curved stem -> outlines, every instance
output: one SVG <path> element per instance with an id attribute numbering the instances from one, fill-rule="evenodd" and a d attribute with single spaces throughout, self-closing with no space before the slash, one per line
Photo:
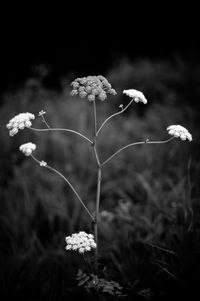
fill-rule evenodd
<path id="1" fill-rule="evenodd" d="M 64 180 L 70 187 L 80 202 L 89 215 L 93 222 L 95 222 L 95 219 L 94 218 L 88 209 L 83 202 L 81 198 L 76 190 L 66 177 L 61 173 L 54 168 L 50 167 L 52 166 L 47 165 L 45 166 L 43 166 L 51 170 L 52 171 L 53 171 L 57 174 L 62 178 L 64 179 Z M 32 155 L 31 156 L 34 160 L 35 161 L 39 164 L 42 162 L 40 161 Z"/>
<path id="2" fill-rule="evenodd" d="M 64 131 L 73 133 L 83 138 L 92 144 L 93 142 L 88 138 L 84 135 L 74 130 L 69 129 L 57 128 L 53 128 L 41 129 L 30 127 L 29 127 L 31 130 L 43 132 L 48 131 Z"/>
<path id="3" fill-rule="evenodd" d="M 112 159 L 118 154 L 122 151 L 129 147 L 141 144 L 163 144 L 168 142 L 174 139 L 176 137 L 172 137 L 167 140 L 161 141 L 150 141 L 147 139 L 146 141 L 131 143 L 123 147 L 118 150 L 112 155 L 101 164 L 101 167 L 105 166 L 107 163 L 111 161 L 111 159 Z"/>
<path id="4" fill-rule="evenodd" d="M 118 112 L 114 114 L 113 114 L 106 119 L 101 125 L 97 132 L 96 131 L 96 135 L 97 137 L 99 133 L 106 123 L 112 118 L 122 113 L 131 105 L 134 100 L 135 99 L 132 99 L 125 108 Z"/>
<path id="5" fill-rule="evenodd" d="M 45 115 L 40 116 L 42 117 L 42 121 L 43 121 L 49 130 L 51 128 L 48 124 L 44 116 Z"/>

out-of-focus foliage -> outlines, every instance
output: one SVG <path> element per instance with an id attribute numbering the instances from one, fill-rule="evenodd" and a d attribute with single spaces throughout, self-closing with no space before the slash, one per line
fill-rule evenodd
<path id="1" fill-rule="evenodd" d="M 104 294 L 108 294 L 112 296 L 118 297 L 122 297 L 123 295 L 121 289 L 122 291 L 122 288 L 118 283 L 113 281 L 109 281 L 104 278 L 99 278 L 98 276 L 91 273 L 89 274 L 83 273 L 79 268 L 76 278 L 78 282 L 78 286 L 82 286 L 86 289 L 88 293 L 92 294 L 96 293 L 98 299 L 98 295 Z"/>
<path id="2" fill-rule="evenodd" d="M 146 59 L 134 64 L 124 61 L 112 69 L 106 76 L 119 95 L 108 98 L 105 102 L 97 103 L 99 125 L 107 116 L 119 110 L 119 104 L 128 104 L 129 98 L 122 94 L 123 89 L 134 88 L 143 91 L 149 102 L 146 106 L 134 103 L 124 115 L 114 118 L 105 126 L 100 134 L 98 147 L 101 162 L 121 146 L 134 141 L 140 141 L 147 138 L 161 140 L 168 138 L 166 127 L 172 124 L 181 124 L 193 134 L 193 142 L 189 143 L 177 139 L 166 145 L 145 145 L 127 149 L 103 168 L 100 223 L 100 246 L 101 264 L 107 267 L 113 280 L 123 285 L 127 292 L 127 299 L 145 300 L 154 296 L 162 297 L 177 296 L 198 290 L 197 280 L 199 276 L 200 256 L 200 192 L 199 188 L 200 166 L 199 143 L 200 135 L 198 127 L 200 93 L 198 85 L 200 68 L 192 69 L 190 65 L 180 60 L 173 63 L 165 61 L 153 62 Z M 39 160 L 43 160 L 63 173 L 74 185 L 91 211 L 94 211 L 96 187 L 96 167 L 91 147 L 83 140 L 69 133 L 53 132 L 38 133 L 25 129 L 11 139 L 5 126 L 9 119 L 22 112 L 30 112 L 36 115 L 43 109 L 47 112 L 45 116 L 52 127 L 60 127 L 74 129 L 92 137 L 93 128 L 92 105 L 79 98 L 70 96 L 69 80 L 67 80 L 62 91 L 58 92 L 45 88 L 39 79 L 28 79 L 23 87 L 14 92 L 5 94 L 0 112 L 1 133 L 0 164 L 0 198 L 1 202 L 0 219 L 0 273 L 1 293 L 17 297 L 28 296 L 35 300 L 63 300 L 68 296 L 71 300 L 78 298 L 90 300 L 81 289 L 77 289 L 76 274 L 79 267 L 84 270 L 85 266 L 82 256 L 66 253 L 64 237 L 76 231 L 91 231 L 91 225 L 87 215 L 67 185 L 55 174 L 38 166 L 31 158 L 27 158 L 17 150 L 21 144 L 31 141 L 37 145 L 36 155 Z M 34 127 L 45 127 L 39 116 L 34 122 Z"/>

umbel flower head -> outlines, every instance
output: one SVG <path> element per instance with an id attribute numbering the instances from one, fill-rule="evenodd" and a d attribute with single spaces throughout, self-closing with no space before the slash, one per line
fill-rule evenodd
<path id="1" fill-rule="evenodd" d="M 25 156 L 30 156 L 35 149 L 36 149 L 36 145 L 34 143 L 30 142 L 28 143 L 22 144 L 19 148 L 19 150 L 23 152 Z"/>
<path id="2" fill-rule="evenodd" d="M 147 103 L 147 100 L 142 92 L 139 91 L 134 89 L 130 89 L 128 90 L 124 90 L 123 93 L 124 94 L 132 98 L 133 98 L 136 103 L 141 102 L 145 104 Z"/>
<path id="3" fill-rule="evenodd" d="M 106 100 L 108 94 L 116 95 L 117 93 L 116 92 L 106 78 L 100 75 L 96 76 L 89 76 L 75 79 L 71 84 L 73 88 L 72 92 L 71 90 L 71 95 L 73 96 L 78 95 L 82 98 L 86 98 L 91 102 L 92 102 L 97 98 L 102 101 Z"/>
<path id="4" fill-rule="evenodd" d="M 23 129 L 26 127 L 28 128 L 32 125 L 31 120 L 34 120 L 35 118 L 34 114 L 26 112 L 27 113 L 21 113 L 17 115 L 9 121 L 9 122 L 6 126 L 9 130 L 10 137 L 11 136 L 13 136 L 17 134 L 20 129 L 22 130 Z"/>
<path id="5" fill-rule="evenodd" d="M 66 246 L 66 250 L 78 251 L 80 253 L 84 253 L 96 248 L 96 244 L 94 240 L 94 236 L 91 234 L 87 234 L 86 232 L 82 231 L 81 232 L 72 234 L 71 236 L 67 236 L 65 239 L 67 245 Z"/>
<path id="6" fill-rule="evenodd" d="M 184 140 L 189 139 L 187 140 L 192 141 L 192 136 L 186 128 L 180 125 L 172 125 L 168 127 L 167 126 L 167 130 L 169 134 L 173 136 L 178 138 L 178 137 L 182 140 Z"/>

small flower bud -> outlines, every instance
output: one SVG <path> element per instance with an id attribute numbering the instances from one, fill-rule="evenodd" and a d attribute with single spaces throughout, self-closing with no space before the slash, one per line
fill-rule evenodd
<path id="1" fill-rule="evenodd" d="M 84 91 L 81 91 L 79 94 L 79 95 L 81 98 L 85 98 L 87 95 L 88 94 Z"/>
<path id="2" fill-rule="evenodd" d="M 43 167 L 47 166 L 47 163 L 44 161 L 40 161 L 40 166 Z"/>
<path id="3" fill-rule="evenodd" d="M 89 97 L 87 97 L 90 102 L 93 102 L 95 100 L 95 96 L 91 94 L 89 95 L 87 96 Z"/>
<path id="4" fill-rule="evenodd" d="M 72 95 L 70 96 L 75 96 L 79 93 L 78 92 L 77 90 L 72 90 L 70 94 Z"/>
<path id="5" fill-rule="evenodd" d="M 44 115 L 45 114 L 47 113 L 45 111 L 41 110 L 38 115 L 40 117 Z"/>
<path id="6" fill-rule="evenodd" d="M 97 89 L 92 89 L 92 92 L 91 90 L 92 95 L 96 96 L 97 94 L 98 96 L 98 92 L 99 93 Z"/>
<path id="7" fill-rule="evenodd" d="M 98 95 L 98 98 L 102 101 L 103 101 L 107 98 L 106 93 L 102 92 Z"/>
<path id="8" fill-rule="evenodd" d="M 90 93 L 92 89 L 91 86 L 87 85 L 85 88 L 85 91 L 88 93 Z"/>

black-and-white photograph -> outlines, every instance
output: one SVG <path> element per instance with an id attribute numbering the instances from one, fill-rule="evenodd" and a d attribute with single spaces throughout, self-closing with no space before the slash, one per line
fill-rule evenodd
<path id="1" fill-rule="evenodd" d="M 122 300 L 153 301 L 178 299 L 197 300 L 200 296 L 200 134 L 199 126 L 200 112 L 200 38 L 198 30 L 198 19 L 189 9 L 184 15 L 181 6 L 176 13 L 173 7 L 169 7 L 169 13 L 164 10 L 151 14 L 147 7 L 140 8 L 121 4 L 122 11 L 116 13 L 114 5 L 110 10 L 102 3 L 94 3 L 92 8 L 86 2 L 83 10 L 77 5 L 73 9 L 49 14 L 47 9 L 43 12 L 38 8 L 17 11 L 13 7 L 6 10 L 0 31 L 0 68 L 1 72 L 0 99 L 0 294 L 0 300 L 43 301 L 85 300 L 92 301 Z"/>

